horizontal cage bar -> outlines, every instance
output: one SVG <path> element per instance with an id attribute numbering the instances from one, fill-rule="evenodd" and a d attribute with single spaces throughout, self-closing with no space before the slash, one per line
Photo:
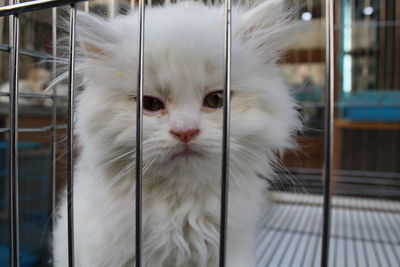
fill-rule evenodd
<path id="1" fill-rule="evenodd" d="M 18 4 L 4 6 L 0 8 L 0 16 L 5 16 L 18 14 L 28 12 L 44 9 L 49 8 L 57 7 L 74 4 L 74 3 L 86 1 L 87 0 L 38 0 L 34 1 L 31 1 Z"/>
<path id="2" fill-rule="evenodd" d="M 27 49 L 23 49 L 21 48 L 19 52 L 21 54 L 19 55 L 27 56 L 35 58 L 43 59 L 48 60 L 53 60 L 54 58 L 52 55 L 45 53 Z M 11 51 L 11 47 L 7 44 L 0 44 L 0 51 L 7 52 L 9 53 Z"/>
<path id="3" fill-rule="evenodd" d="M 61 125 L 56 125 L 55 127 L 51 125 L 47 126 L 32 128 L 18 128 L 18 132 L 43 132 L 50 131 L 54 129 L 67 129 L 67 125 L 63 125 L 65 124 Z M 11 129 L 9 128 L 0 128 L 0 133 L 10 132 Z"/>
<path id="4" fill-rule="evenodd" d="M 62 99 L 67 100 L 67 98 L 66 96 L 56 95 L 46 95 L 42 94 L 26 93 L 21 93 L 17 95 L 19 96 L 17 97 L 25 98 L 42 99 Z M 0 92 L 0 96 L 10 96 L 10 93 L 4 92 Z"/>

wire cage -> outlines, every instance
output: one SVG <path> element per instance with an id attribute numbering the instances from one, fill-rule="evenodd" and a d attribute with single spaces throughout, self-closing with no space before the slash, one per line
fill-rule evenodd
<path id="1" fill-rule="evenodd" d="M 258 267 L 273 266 L 400 266 L 400 231 L 398 226 L 400 221 L 400 171 L 398 162 L 400 121 L 399 111 L 400 63 L 396 45 L 400 45 L 400 5 L 393 1 L 351 0 L 287 0 L 288 4 L 302 6 L 298 11 L 298 19 L 313 25 L 279 63 L 299 103 L 305 129 L 296 139 L 304 154 L 288 152 L 280 158 L 286 167 L 270 180 L 270 199 L 274 205 L 266 211 L 258 233 L 257 262 Z M 29 254 L 36 249 L 26 249 L 24 237 L 25 221 L 42 226 L 47 219 L 50 232 L 55 220 L 49 215 L 54 213 L 60 185 L 56 182 L 61 176 L 65 178 L 68 195 L 68 244 L 69 266 L 74 266 L 73 184 L 74 142 L 73 128 L 76 87 L 74 78 L 76 10 L 81 9 L 112 18 L 117 14 L 126 14 L 131 9 L 138 13 L 138 74 L 137 95 L 138 103 L 136 112 L 137 120 L 136 180 L 135 225 L 136 238 L 131 245 L 135 251 L 135 266 L 142 266 L 142 227 L 141 223 L 143 83 L 145 24 L 145 6 L 158 5 L 172 1 L 121 1 L 37 0 L 20 3 L 13 0 L 0 8 L 0 27 L 8 16 L 9 40 L 0 39 L 0 50 L 3 56 L 1 66 L 8 67 L 10 74 L 8 91 L 0 91 L 0 98 L 9 98 L 9 107 L 0 107 L 0 111 L 7 114 L 8 120 L 0 120 L 5 142 L 0 143 L 0 157 L 5 157 L 0 162 L 0 177 L 8 178 L 0 181 L 5 186 L 0 188 L 0 216 L 8 214 L 9 226 L 1 226 L 9 240 L 7 249 L 0 251 L 0 258 L 9 260 L 9 266 L 33 266 L 40 261 L 38 254 Z M 24 71 L 19 65 L 25 58 L 54 59 L 57 55 L 57 19 L 60 11 L 69 13 L 69 39 L 68 84 L 64 86 L 64 94 L 60 94 L 60 88 L 44 95 L 24 93 L 19 73 Z M 229 148 L 231 23 L 231 0 L 219 1 L 202 1 L 206 4 L 224 3 L 224 114 L 223 155 L 221 169 L 221 217 L 219 266 L 226 266 L 226 247 L 227 203 Z M 48 34 L 52 48 L 19 47 L 25 37 L 21 32 L 22 15 L 51 9 L 51 25 Z M 42 112 L 22 106 L 21 99 L 47 101 L 47 106 L 40 109 L 51 118 L 39 126 L 26 124 L 20 118 L 24 112 Z M 24 142 L 23 133 L 48 133 L 47 145 Z M 58 136 L 67 135 L 65 170 L 60 170 L 57 158 L 61 155 Z M 29 192 L 21 190 L 25 180 L 37 179 Z M 25 209 L 25 202 L 40 207 L 37 211 L 30 207 Z M 32 247 L 38 248 L 38 238 L 31 240 Z M 67 113 L 60 106 L 67 99 Z M 49 68 L 53 76 L 56 72 L 55 64 Z M 248 6 L 253 1 L 244 1 Z M 30 76 L 28 72 L 20 76 Z"/>

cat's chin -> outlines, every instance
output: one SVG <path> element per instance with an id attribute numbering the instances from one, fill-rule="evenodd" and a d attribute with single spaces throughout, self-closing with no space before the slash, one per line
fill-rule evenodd
<path id="1" fill-rule="evenodd" d="M 196 158 L 202 158 L 204 157 L 204 153 L 200 151 L 192 145 L 186 144 L 182 145 L 177 145 L 173 150 L 170 157 L 170 160 L 178 160 Z"/>

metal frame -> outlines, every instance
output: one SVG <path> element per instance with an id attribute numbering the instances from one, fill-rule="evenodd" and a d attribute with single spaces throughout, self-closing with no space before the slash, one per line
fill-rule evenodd
<path id="1" fill-rule="evenodd" d="M 12 26 L 12 32 L 9 40 L 12 40 L 10 54 L 10 111 L 10 144 L 9 148 L 10 168 L 10 189 L 9 193 L 10 201 L 10 259 L 11 266 L 19 266 L 19 221 L 18 188 L 18 109 L 18 92 L 19 70 L 19 18 L 17 14 L 13 14 L 10 19 L 10 23 Z M 12 3 L 16 5 L 18 0 L 13 0 Z"/>
<path id="2" fill-rule="evenodd" d="M 231 40 L 232 42 L 231 34 L 232 24 L 231 5 L 231 0 L 225 0 L 224 11 L 224 84 L 224 92 L 223 115 L 223 127 L 222 150 L 221 190 L 221 198 L 220 239 L 219 262 L 220 267 L 226 267 L 226 248 L 228 216 L 228 203 L 229 181 L 229 149 L 230 127 L 230 107 L 231 85 Z"/>
<path id="3" fill-rule="evenodd" d="M 12 2 L 12 5 L 11 5 L 0 7 L 0 16 L 16 15 L 22 13 L 34 11 L 49 8 L 59 7 L 73 4 L 78 2 L 87 1 L 85 0 L 33 0 L 35 1 L 30 1 L 22 3 L 18 3 L 17 1 Z"/>
<path id="4" fill-rule="evenodd" d="M 323 171 L 324 187 L 323 218 L 322 244 L 321 263 L 321 267 L 328 266 L 329 260 L 330 225 L 331 223 L 331 191 L 333 147 L 333 134 L 334 126 L 333 128 L 334 116 L 334 96 L 335 76 L 334 31 L 334 0 L 325 0 L 325 14 L 326 18 L 325 25 L 326 59 L 326 65 L 325 69 L 326 73 L 325 108 L 325 131 L 324 154 L 324 166 Z"/>
<path id="5" fill-rule="evenodd" d="M 27 49 L 20 49 L 19 54 L 21 55 L 28 56 L 41 59 L 48 60 L 52 60 L 53 58 L 53 56 L 48 54 L 31 50 Z M 4 44 L 0 44 L 0 51 L 9 52 L 10 52 L 11 48 L 9 45 Z"/>
<path id="6" fill-rule="evenodd" d="M 145 17 L 145 5 L 144 0 L 139 0 L 138 13 L 138 62 L 137 84 L 136 107 L 137 107 L 136 112 L 136 190 L 135 194 L 136 198 L 135 215 L 135 258 L 136 266 L 138 267 L 142 266 L 142 161 L 143 139 L 143 97 L 144 75 L 144 49 Z"/>
<path id="7" fill-rule="evenodd" d="M 67 196 L 68 240 L 68 263 L 70 267 L 74 267 L 74 211 L 73 186 L 74 178 L 73 174 L 74 158 L 74 114 L 75 92 L 75 46 L 76 14 L 76 9 L 75 4 L 71 4 L 70 14 L 69 51 L 69 58 L 68 63 L 69 67 L 68 71 L 69 75 L 69 85 L 68 108 L 68 128 L 67 135 L 68 149 L 68 153 L 67 188 Z"/>
<path id="8" fill-rule="evenodd" d="M 55 224 L 55 217 L 54 215 L 56 211 L 56 177 L 57 171 L 56 173 L 57 155 L 57 87 L 55 86 L 53 87 L 52 102 L 52 142 L 51 153 L 52 157 L 51 174 L 52 177 L 51 182 L 52 195 L 51 196 L 51 208 L 53 216 L 52 217 L 51 229 L 53 231 Z M 52 52 L 53 60 L 52 69 L 53 79 L 55 79 L 57 74 L 56 75 L 57 69 L 57 60 L 56 62 L 57 56 L 57 8 L 52 8 Z"/>
<path id="9" fill-rule="evenodd" d="M 11 16 L 12 26 L 12 42 L 9 46 L 0 44 L 0 51 L 10 51 L 10 93 L 4 95 L 10 95 L 10 111 L 11 123 L 10 128 L 1 128 L 0 132 L 10 132 L 10 218 L 11 240 L 10 258 L 12 267 L 19 266 L 18 183 L 18 132 L 52 131 L 52 187 L 55 191 L 56 160 L 56 130 L 65 126 L 57 126 L 56 101 L 58 97 L 54 88 L 53 94 L 45 97 L 53 99 L 53 109 L 52 125 L 40 128 L 28 129 L 18 128 L 18 96 L 35 98 L 40 96 L 33 94 L 18 95 L 18 70 L 19 54 L 48 59 L 56 59 L 56 50 L 54 46 L 53 55 L 49 55 L 27 50 L 19 50 L 19 22 L 18 17 L 20 13 L 48 8 L 53 8 L 53 20 L 56 20 L 56 7 L 67 5 L 71 6 L 70 12 L 69 75 L 68 120 L 68 170 L 67 179 L 68 221 L 68 252 L 69 266 L 74 266 L 73 190 L 73 147 L 74 143 L 73 134 L 73 116 L 75 93 L 74 75 L 75 51 L 76 3 L 84 0 L 37 0 L 19 4 L 17 0 L 13 0 L 11 5 L 0 7 L 0 16 Z M 225 0 L 224 15 L 224 97 L 221 180 L 221 207 L 220 250 L 219 267 L 226 267 L 226 254 L 229 172 L 230 101 L 231 63 L 231 0 Z M 328 260 L 330 225 L 330 189 L 332 162 L 333 107 L 334 71 L 334 56 L 333 52 L 334 38 L 334 32 L 333 18 L 334 4 L 333 0 L 326 0 L 326 55 L 327 61 L 326 74 L 329 85 L 326 96 L 326 133 L 324 174 L 325 180 L 324 203 L 324 219 L 321 266 L 327 266 Z M 136 256 L 135 261 L 137 267 L 141 266 L 142 256 L 142 184 L 143 112 L 142 107 L 143 103 L 144 61 L 145 4 L 143 0 L 139 0 L 138 9 L 138 70 L 136 124 L 136 203 L 135 210 Z M 53 40 L 54 44 L 57 37 L 56 25 L 53 25 Z M 55 196 L 53 195 L 52 208 L 55 209 Z M 53 73 L 57 71 L 54 64 Z M 84 8 L 88 11 L 88 3 Z"/>

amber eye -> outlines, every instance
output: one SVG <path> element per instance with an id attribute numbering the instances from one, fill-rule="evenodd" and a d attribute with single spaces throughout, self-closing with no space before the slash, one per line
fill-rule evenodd
<path id="1" fill-rule="evenodd" d="M 150 96 L 143 96 L 143 108 L 149 111 L 157 111 L 161 110 L 165 108 L 164 103 L 158 99 Z"/>
<path id="2" fill-rule="evenodd" d="M 211 108 L 215 108 L 215 109 L 219 108 L 223 106 L 223 92 L 222 90 L 220 91 L 213 92 L 207 95 L 204 99 L 203 106 Z"/>

